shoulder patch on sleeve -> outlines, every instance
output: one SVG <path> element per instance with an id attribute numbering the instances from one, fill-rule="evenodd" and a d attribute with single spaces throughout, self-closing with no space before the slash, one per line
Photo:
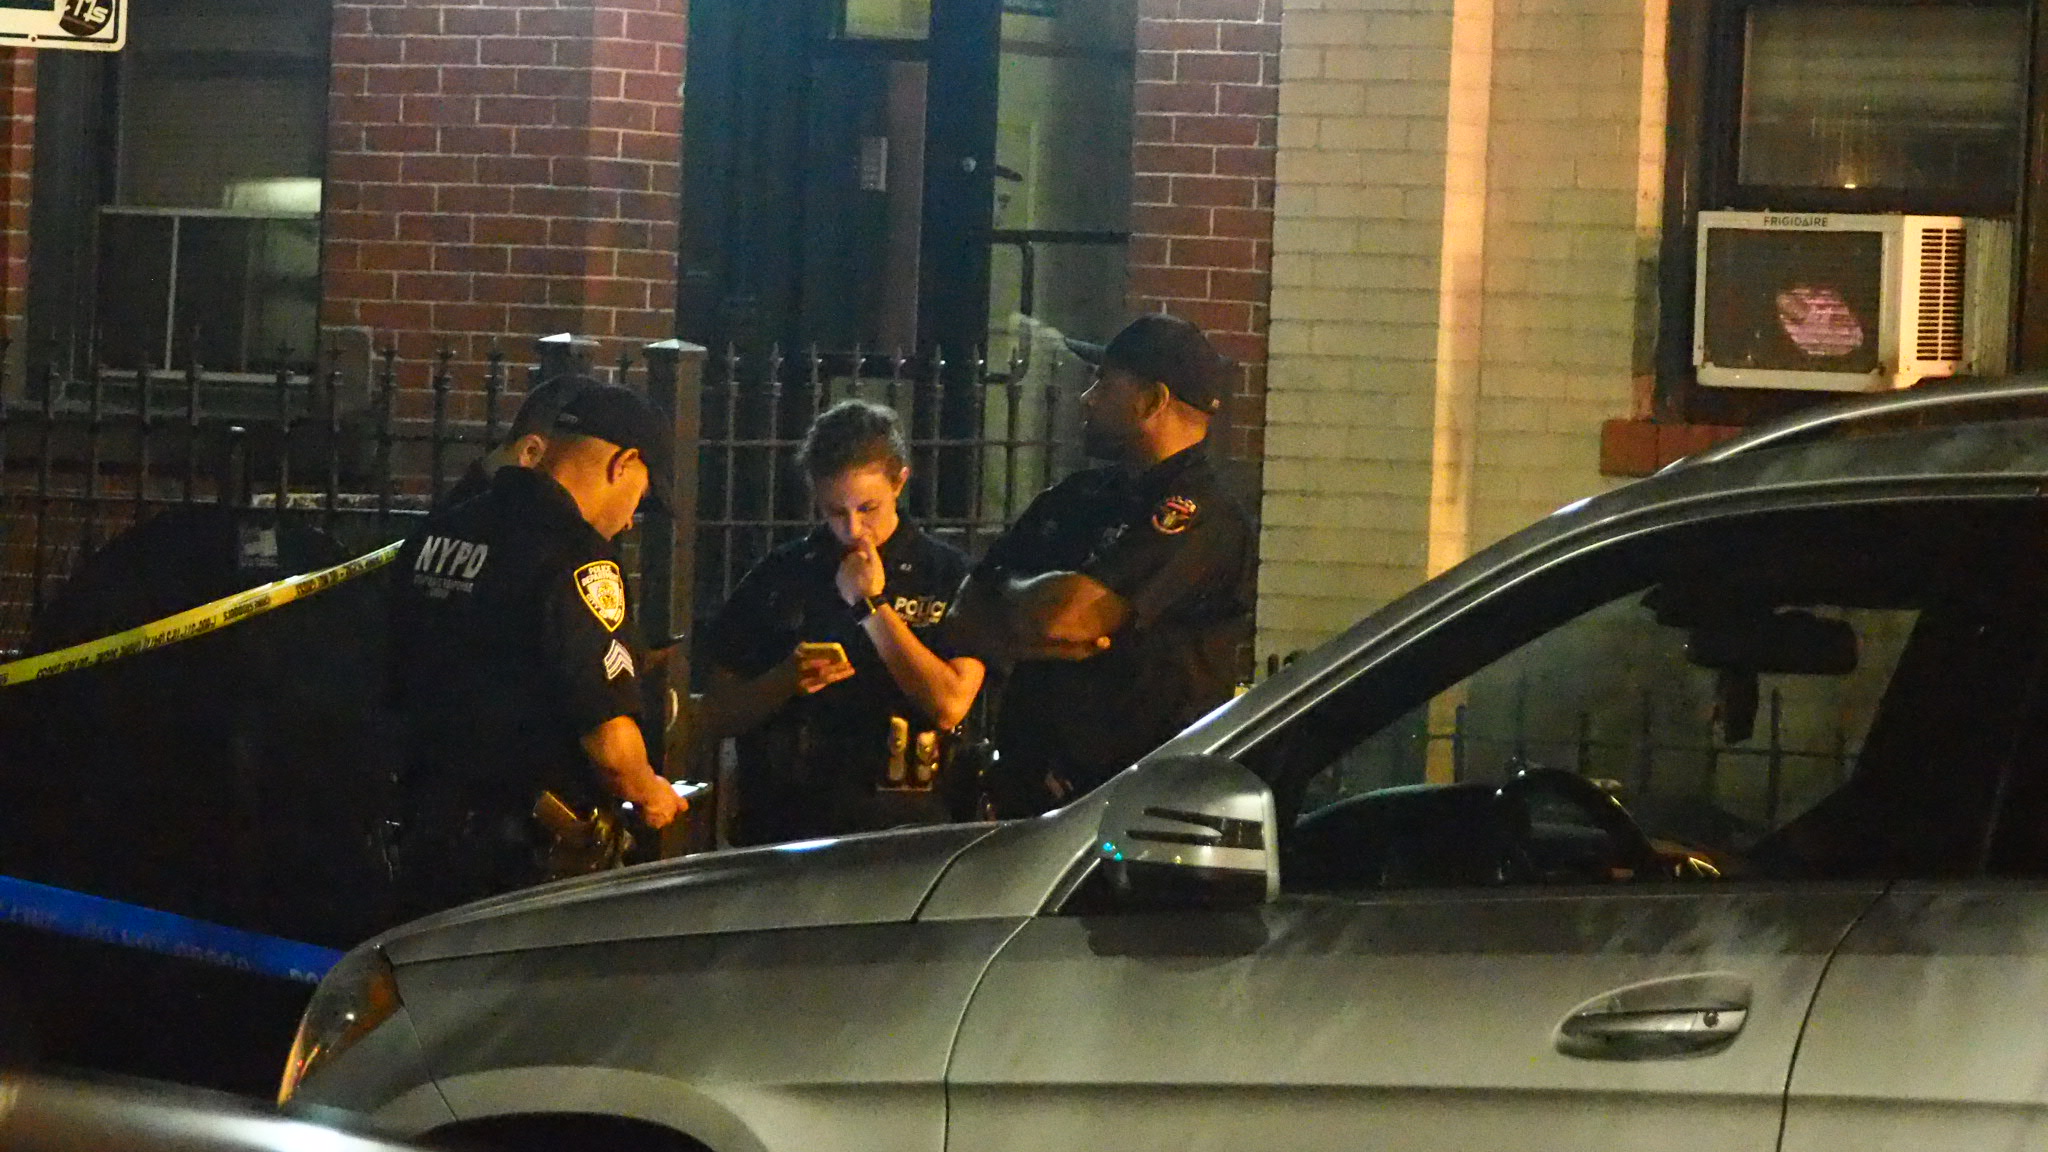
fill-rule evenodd
<path id="1" fill-rule="evenodd" d="M 1152 526 L 1161 534 L 1176 534 L 1186 530 L 1193 522 L 1199 510 L 1196 502 L 1190 497 L 1176 495 L 1166 498 L 1154 509 L 1151 519 Z"/>
<path id="2" fill-rule="evenodd" d="M 621 571 L 615 562 L 606 560 L 586 564 L 575 572 L 576 587 L 583 601 L 597 619 L 610 631 L 616 631 L 624 622 L 626 615 L 625 588 Z"/>

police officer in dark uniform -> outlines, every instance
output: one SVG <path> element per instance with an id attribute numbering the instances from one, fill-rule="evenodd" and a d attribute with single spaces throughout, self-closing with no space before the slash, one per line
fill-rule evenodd
<path id="1" fill-rule="evenodd" d="M 982 662 L 956 653 L 941 640 L 941 627 L 968 566 L 964 554 L 900 517 L 897 502 L 910 473 L 895 411 L 855 399 L 838 404 L 816 418 L 799 453 L 823 522 L 803 538 L 778 547 L 746 574 L 709 629 L 711 684 L 696 719 L 708 736 L 737 736 L 739 759 L 738 843 L 756 844 L 947 820 L 954 778 L 947 770 L 953 732 L 967 715 L 983 679 Z"/>
<path id="2" fill-rule="evenodd" d="M 531 468 L 545 455 L 559 415 L 568 401 L 585 388 L 598 386 L 599 382 L 591 376 L 564 372 L 541 382 L 525 395 L 504 438 L 475 459 L 458 480 L 434 505 L 435 510 L 452 508 L 487 492 L 496 473 L 506 467 Z M 633 647 L 642 681 L 657 688 L 655 698 L 667 698 L 666 707 L 653 709 L 657 719 L 673 724 L 678 704 L 666 687 L 667 669 L 683 639 L 676 635 L 657 648 Z"/>
<path id="3" fill-rule="evenodd" d="M 612 545 L 653 483 L 667 492 L 672 453 L 665 424 L 643 398 L 621 386 L 584 387 L 559 413 L 545 452 L 533 466 L 500 468 L 486 494 L 432 515 L 405 544 L 394 565 L 392 695 L 405 723 L 406 751 L 400 782 L 401 815 L 395 876 L 401 912 L 410 917 L 540 881 L 544 840 L 533 818 L 536 800 L 546 789 L 578 813 L 615 800 L 631 801 L 646 824 L 657 829 L 675 818 L 682 806 L 669 784 L 652 769 L 636 717 L 641 707 L 639 672 L 631 647 L 625 584 Z"/>
<path id="4" fill-rule="evenodd" d="M 1252 620 L 1254 538 L 1248 519 L 1221 484 L 1206 455 L 1206 439 L 1225 392 L 1226 366 L 1197 327 L 1171 315 L 1153 314 L 1134 320 L 1105 346 L 1068 342 L 1097 369 L 1083 401 L 1085 450 L 1114 464 L 1074 475 L 1044 492 L 991 548 L 962 591 L 954 625 L 964 647 L 1011 668 L 997 705 L 995 740 L 1000 757 L 990 785 L 998 816 L 1032 815 L 1095 787 L 1231 696 Z"/>

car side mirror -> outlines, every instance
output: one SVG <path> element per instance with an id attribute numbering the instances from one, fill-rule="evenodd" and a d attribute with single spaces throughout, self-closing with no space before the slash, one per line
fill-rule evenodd
<path id="1" fill-rule="evenodd" d="M 1276 806 L 1272 791 L 1259 777 L 1229 759 L 1197 754 L 1147 762 L 1104 789 L 1106 804 L 1092 850 L 1096 863 L 1090 880 L 1078 898 L 1093 911 L 1145 911 L 1256 906 L 1275 898 L 1279 889 Z"/>

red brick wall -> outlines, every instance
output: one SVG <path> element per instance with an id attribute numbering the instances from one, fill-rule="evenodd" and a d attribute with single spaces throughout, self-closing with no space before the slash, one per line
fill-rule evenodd
<path id="1" fill-rule="evenodd" d="M 35 107 L 35 50 L 0 49 L 0 124 L 5 124 L 0 154 L 4 156 L 5 195 L 0 197 L 0 306 L 0 330 L 14 338 L 4 367 L 5 393 L 18 397 L 24 382 L 22 330 L 26 307 Z M 0 523 L 0 658 L 19 651 L 27 639 L 34 589 L 36 535 L 34 517 L 15 505 Z M 10 491 L 23 492 L 35 484 L 25 465 L 17 459 L 4 479 Z M 69 556 L 46 560 L 46 571 L 68 572 Z"/>
<path id="2" fill-rule="evenodd" d="M 600 362 L 673 334 L 685 0 L 337 0 L 334 14 L 330 152 L 326 186 L 324 324 L 367 327 L 398 340 L 404 385 L 422 385 L 438 344 L 454 348 L 458 362 L 479 362 L 494 341 L 523 361 L 534 337 L 567 330 L 600 339 Z"/>
<path id="3" fill-rule="evenodd" d="M 0 124 L 4 124 L 4 139 L 0 139 L 0 149 L 4 149 L 5 194 L 0 197 L 0 266 L 4 266 L 4 276 L 0 276 L 0 323 L 9 334 L 18 334 L 25 311 L 28 276 L 28 254 L 35 109 L 35 51 L 19 49 L 0 49 Z"/>
<path id="4" fill-rule="evenodd" d="M 1141 0 L 1135 101 L 1133 238 L 1129 287 L 1134 310 L 1170 310 L 1209 330 L 1219 349 L 1245 366 L 1232 409 L 1231 455 L 1254 462 L 1261 456 L 1272 242 L 1281 0 Z"/>

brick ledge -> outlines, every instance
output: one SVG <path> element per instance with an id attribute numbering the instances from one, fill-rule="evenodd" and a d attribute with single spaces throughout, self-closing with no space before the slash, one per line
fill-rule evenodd
<path id="1" fill-rule="evenodd" d="M 1644 419 L 1614 419 L 1603 422 L 1600 437 L 1600 472 L 1604 477 L 1645 477 L 1677 459 L 1706 450 L 1745 431 L 1743 426 L 1660 422 Z"/>

